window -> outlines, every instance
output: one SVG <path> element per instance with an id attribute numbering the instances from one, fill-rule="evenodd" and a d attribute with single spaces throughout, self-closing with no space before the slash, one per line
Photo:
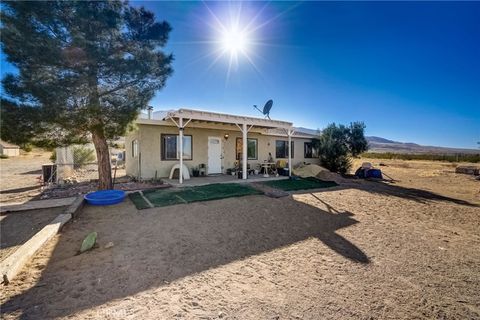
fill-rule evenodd
<path id="1" fill-rule="evenodd" d="M 134 157 L 134 158 L 138 156 L 138 139 L 137 141 L 136 139 L 132 141 L 132 157 Z"/>
<path id="2" fill-rule="evenodd" d="M 258 158 L 258 143 L 257 139 L 253 139 L 247 138 L 247 156 L 248 160 L 257 160 Z M 236 141 L 236 158 L 237 160 L 241 160 L 241 155 L 243 152 L 243 139 L 241 138 L 237 138 Z"/>
<path id="3" fill-rule="evenodd" d="M 304 145 L 304 158 L 319 158 L 318 149 L 313 147 L 313 143 L 311 142 L 305 142 Z"/>
<path id="4" fill-rule="evenodd" d="M 276 158 L 288 158 L 288 141 L 278 140 L 276 142 Z M 292 146 L 292 150 L 291 157 L 294 158 L 294 143 L 292 140 L 291 144 Z"/>
<path id="5" fill-rule="evenodd" d="M 169 134 L 161 134 L 161 160 L 176 160 L 180 159 L 179 140 L 179 135 Z M 192 147 L 192 135 L 183 135 L 183 160 L 192 160 L 192 154 L 193 156 Z"/>

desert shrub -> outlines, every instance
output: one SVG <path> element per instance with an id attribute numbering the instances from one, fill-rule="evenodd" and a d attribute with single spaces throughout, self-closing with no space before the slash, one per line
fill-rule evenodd
<path id="1" fill-rule="evenodd" d="M 54 164 L 56 161 L 57 155 L 56 150 L 53 150 L 49 158 Z"/>
<path id="2" fill-rule="evenodd" d="M 77 146 L 73 148 L 74 168 L 79 168 L 87 164 L 95 162 L 96 158 L 95 157 L 94 150 L 90 148 L 88 148 L 84 146 Z"/>
<path id="3" fill-rule="evenodd" d="M 28 143 L 21 145 L 21 149 L 26 152 L 31 152 L 32 150 L 32 145 Z"/>
<path id="4" fill-rule="evenodd" d="M 433 161 L 456 162 L 463 162 L 480 163 L 480 153 L 476 154 L 415 154 L 397 153 L 385 152 L 387 153 L 373 152 L 368 152 L 360 155 L 365 158 L 380 159 L 389 159 L 412 160 L 424 160 Z"/>
<path id="5" fill-rule="evenodd" d="M 355 157 L 368 149 L 368 144 L 364 136 L 365 125 L 361 122 L 355 122 L 350 124 L 350 126 L 331 124 L 322 131 L 318 139 L 313 141 L 319 151 L 319 156 L 321 165 L 333 172 L 346 173 L 351 167 L 351 156 Z"/>

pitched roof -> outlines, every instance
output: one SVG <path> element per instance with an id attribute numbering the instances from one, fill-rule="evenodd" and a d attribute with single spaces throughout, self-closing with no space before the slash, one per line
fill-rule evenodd
<path id="1" fill-rule="evenodd" d="M 6 142 L 2 140 L 0 140 L 0 145 L 4 148 L 21 148 L 17 145 L 16 145 Z"/>

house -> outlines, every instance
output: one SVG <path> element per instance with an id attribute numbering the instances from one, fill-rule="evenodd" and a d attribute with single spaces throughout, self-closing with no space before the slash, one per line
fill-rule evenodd
<path id="1" fill-rule="evenodd" d="M 20 154 L 20 147 L 16 145 L 12 144 L 9 143 L 2 140 L 0 140 L 0 154 L 3 155 L 10 157 L 19 156 Z"/>
<path id="2" fill-rule="evenodd" d="M 206 174 L 225 174 L 228 169 L 240 165 L 243 180 L 248 176 L 247 165 L 251 168 L 257 168 L 269 158 L 270 153 L 274 160 L 284 160 L 288 165 L 288 172 L 292 173 L 292 166 L 305 162 L 314 163 L 319 162 L 312 147 L 312 139 L 316 136 L 311 132 L 297 131 L 290 122 L 260 118 L 187 109 L 153 112 L 149 109 L 148 116 L 142 115 L 136 120 L 136 129 L 128 134 L 125 139 L 126 158 L 125 162 L 127 174 L 142 179 L 157 177 L 168 177 L 173 166 L 177 164 L 181 170 L 186 167 L 189 171 L 202 165 L 206 166 Z M 182 183 L 183 174 L 179 174 L 179 182 Z M 289 152 L 291 142 L 293 153 Z M 183 150 L 183 157 L 180 157 L 180 150 Z M 242 143 L 246 140 L 247 144 Z"/>

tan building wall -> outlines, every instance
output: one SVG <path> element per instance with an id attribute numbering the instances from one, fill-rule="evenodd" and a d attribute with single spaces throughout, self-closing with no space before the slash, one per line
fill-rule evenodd
<path id="1" fill-rule="evenodd" d="M 127 135 L 125 140 L 126 156 L 126 174 L 146 179 L 156 177 L 168 177 L 168 176 L 173 165 L 178 163 L 178 160 L 161 160 L 161 134 L 179 134 L 178 127 L 157 125 L 137 124 L 137 130 Z M 191 170 L 201 164 L 207 165 L 208 161 L 208 137 L 220 137 L 222 141 L 222 172 L 225 173 L 227 169 L 235 167 L 236 155 L 236 139 L 242 137 L 242 133 L 238 130 L 226 129 L 219 129 L 197 128 L 188 125 L 184 130 L 184 135 L 192 135 L 192 147 L 193 155 L 192 160 L 184 160 L 184 164 Z M 255 169 L 257 165 L 268 159 L 269 151 L 276 161 L 275 152 L 276 140 L 281 140 L 288 141 L 288 137 L 272 136 L 266 135 L 256 132 L 248 132 L 248 138 L 257 138 L 258 152 L 258 159 L 254 160 L 247 160 L 251 167 Z M 294 156 L 292 159 L 292 165 L 295 166 L 303 162 L 314 163 L 318 163 L 318 159 L 304 159 L 304 142 L 308 142 L 312 139 L 293 137 L 294 147 Z M 139 154 L 133 158 L 132 149 L 132 141 L 138 140 L 138 146 Z M 225 134 L 229 135 L 228 139 L 224 138 Z"/>

